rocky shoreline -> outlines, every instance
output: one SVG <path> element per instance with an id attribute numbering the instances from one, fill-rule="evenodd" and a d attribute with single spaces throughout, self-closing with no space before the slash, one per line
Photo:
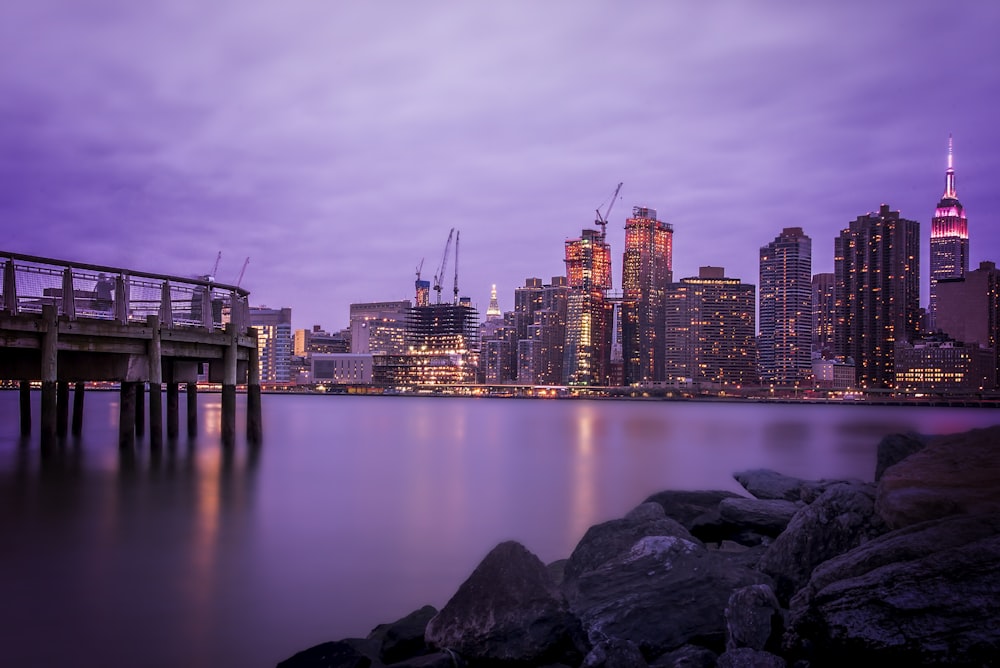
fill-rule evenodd
<path id="1" fill-rule="evenodd" d="M 824 667 L 846 664 L 1000 666 L 1000 426 L 946 436 L 892 435 L 880 442 L 874 482 L 835 480 L 806 481 L 762 469 L 734 474 L 750 497 L 719 491 L 666 491 L 651 496 L 624 517 L 590 527 L 568 559 L 546 565 L 516 541 L 501 543 L 490 552 L 440 611 L 428 605 L 393 623 L 377 626 L 368 637 L 322 643 L 277 664 L 282 668 L 563 666 L 593 668 Z"/>

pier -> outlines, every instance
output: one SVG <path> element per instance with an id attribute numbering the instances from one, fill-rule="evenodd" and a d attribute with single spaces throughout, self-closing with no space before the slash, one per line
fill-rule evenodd
<path id="1" fill-rule="evenodd" d="M 187 434 L 192 437 L 197 429 L 197 384 L 199 377 L 222 386 L 221 441 L 228 446 L 236 441 L 236 385 L 247 386 L 246 437 L 249 443 L 261 442 L 261 403 L 257 335 L 249 322 L 249 291 L 217 282 L 0 251 L 3 272 L 0 287 L 0 381 L 20 384 L 20 434 L 30 437 L 32 384 L 41 385 L 40 436 L 42 446 L 82 431 L 86 382 L 119 383 L 119 446 L 132 448 L 136 437 L 148 432 L 151 448 L 162 445 L 165 426 L 167 440 L 178 438 L 180 386 L 184 384 L 187 404 Z M 163 419 L 163 388 L 166 392 L 166 425 Z M 72 385 L 72 418 L 69 410 Z"/>

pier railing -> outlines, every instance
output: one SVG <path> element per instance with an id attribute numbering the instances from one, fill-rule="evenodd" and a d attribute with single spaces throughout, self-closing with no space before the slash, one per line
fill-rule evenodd
<path id="1" fill-rule="evenodd" d="M 200 328 L 210 331 L 222 330 L 231 321 L 242 332 L 249 323 L 248 291 L 235 286 L 220 284 L 210 280 L 165 275 L 115 267 L 78 263 L 0 251 L 0 260 L 3 270 L 0 285 L 0 310 L 11 315 L 22 313 L 40 313 L 44 305 L 54 305 L 58 315 L 70 319 L 87 318 L 114 321 L 124 324 L 131 322 L 145 322 L 148 315 L 158 315 L 161 325 L 166 328 L 185 327 Z"/>

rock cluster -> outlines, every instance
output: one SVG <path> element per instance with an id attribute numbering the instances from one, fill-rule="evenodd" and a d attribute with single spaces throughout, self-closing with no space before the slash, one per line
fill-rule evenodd
<path id="1" fill-rule="evenodd" d="M 505 542 L 493 549 L 441 610 L 427 606 L 392 624 L 378 626 L 367 638 L 325 643 L 299 653 L 278 665 L 284 667 L 472 667 L 557 666 L 594 668 L 792 666 L 807 668 L 847 664 L 1000 666 L 1000 426 L 951 436 L 893 435 L 880 443 L 875 484 L 856 481 L 805 481 L 764 470 L 739 472 L 734 476 L 752 497 L 722 492 L 665 491 L 652 496 L 625 517 L 591 527 L 566 561 L 546 566 L 518 542 Z"/>

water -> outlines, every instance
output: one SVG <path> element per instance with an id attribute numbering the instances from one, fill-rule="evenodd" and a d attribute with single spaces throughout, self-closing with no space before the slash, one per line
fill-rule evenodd
<path id="1" fill-rule="evenodd" d="M 740 490 L 730 474 L 746 468 L 769 467 L 794 476 L 872 479 L 878 438 L 892 432 L 942 433 L 1000 423 L 991 410 L 835 405 L 794 405 L 276 395 L 264 396 L 264 445 L 256 449 L 242 442 L 227 450 L 219 446 L 220 395 L 200 396 L 200 434 L 154 454 L 142 440 L 132 455 L 122 455 L 117 448 L 117 396 L 113 393 L 88 393 L 83 437 L 42 454 L 35 438 L 23 445 L 17 435 L 17 392 L 0 392 L 0 653 L 4 665 L 268 666 L 321 641 L 359 635 L 428 603 L 441 607 L 491 547 L 505 539 L 519 540 L 546 562 L 566 557 L 589 525 L 622 515 L 648 495 L 667 488 Z"/>

